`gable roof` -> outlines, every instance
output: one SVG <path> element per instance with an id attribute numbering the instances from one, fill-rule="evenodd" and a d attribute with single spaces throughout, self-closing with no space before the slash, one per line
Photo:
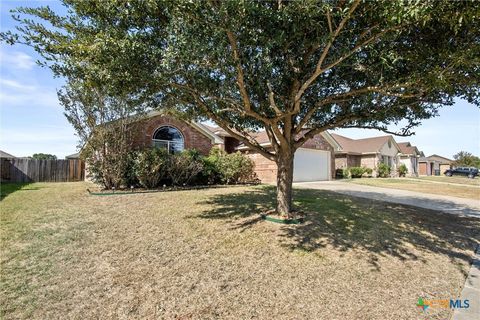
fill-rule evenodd
<path id="1" fill-rule="evenodd" d="M 405 155 L 416 155 L 420 154 L 420 153 L 417 147 L 410 144 L 410 142 L 399 142 L 401 143 L 397 143 L 400 149 L 400 152 Z"/>
<path id="2" fill-rule="evenodd" d="M 271 144 L 271 143 L 267 134 L 266 131 L 260 131 L 258 132 L 250 132 L 250 134 L 260 145 L 267 146 Z M 336 150 L 340 150 L 340 146 L 336 140 L 332 138 L 331 134 L 326 131 L 319 134 Z M 223 137 L 230 136 L 225 130 L 219 127 L 215 127 L 206 125 L 203 125 L 215 134 Z M 243 143 L 236 149 L 241 149 L 248 148 Z"/>
<path id="3" fill-rule="evenodd" d="M 338 134 L 332 133 L 331 136 L 338 142 L 341 147 L 340 153 L 351 153 L 355 154 L 374 153 L 380 152 L 381 148 L 390 140 L 399 152 L 400 148 L 393 138 L 393 137 L 389 135 L 385 136 L 373 137 L 369 138 L 357 139 L 353 139 L 342 136 Z"/>
<path id="4" fill-rule="evenodd" d="M 448 163 L 454 162 L 454 161 L 445 157 L 434 154 L 427 157 L 426 158 L 430 160 L 434 160 L 439 161 L 443 163 Z"/>
<path id="5" fill-rule="evenodd" d="M 65 159 L 79 159 L 80 157 L 80 152 L 77 153 L 76 153 L 69 155 L 65 156 Z"/>
<path id="6" fill-rule="evenodd" d="M 3 158 L 7 158 L 11 159 L 16 158 L 16 157 L 8 153 L 1 150 L 0 151 L 0 157 Z"/>

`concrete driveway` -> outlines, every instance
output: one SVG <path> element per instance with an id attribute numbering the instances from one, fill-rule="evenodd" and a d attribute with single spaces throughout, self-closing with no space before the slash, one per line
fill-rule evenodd
<path id="1" fill-rule="evenodd" d="M 471 216 L 480 218 L 480 200 L 467 199 L 455 197 L 431 194 L 421 193 L 410 191 L 395 189 L 384 188 L 368 186 L 339 181 L 319 181 L 317 182 L 300 182 L 292 184 L 297 188 L 303 188 L 325 190 L 332 191 L 353 196 L 383 201 L 408 205 L 450 213 Z"/>

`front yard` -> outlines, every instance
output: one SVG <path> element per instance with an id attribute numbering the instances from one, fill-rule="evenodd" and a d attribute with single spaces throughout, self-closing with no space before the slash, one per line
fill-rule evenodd
<path id="1" fill-rule="evenodd" d="M 261 221 L 256 214 L 273 203 L 274 193 L 271 187 L 237 187 L 192 191 L 95 197 L 86 194 L 87 183 L 37 183 L 18 188 L 4 189 L 5 196 L 0 203 L 1 209 L 1 318 L 72 319 L 108 318 L 189 319 L 225 318 L 238 319 L 254 318 L 273 319 L 443 319 L 450 317 L 450 310 L 433 309 L 426 315 L 415 305 L 419 297 L 449 299 L 458 296 L 463 286 L 474 246 L 480 242 L 480 219 L 453 216 L 418 208 L 351 197 L 323 191 L 295 190 L 295 204 L 307 213 L 307 223 L 290 227 Z"/>
<path id="2" fill-rule="evenodd" d="M 480 186 L 474 184 L 480 179 L 478 177 L 472 181 L 472 179 L 456 177 L 422 177 L 420 178 L 363 178 L 344 180 L 352 183 L 377 187 L 379 187 L 406 190 L 424 193 L 443 195 L 471 199 L 480 200 Z M 459 185 L 462 181 L 464 185 Z M 450 183 L 446 183 L 447 180 Z"/>
<path id="3" fill-rule="evenodd" d="M 454 176 L 450 177 L 444 176 L 421 176 L 415 179 L 417 179 L 427 181 L 439 182 L 446 183 L 467 185 L 480 186 L 480 178 L 478 177 L 471 179 L 468 178 L 463 176 Z"/>

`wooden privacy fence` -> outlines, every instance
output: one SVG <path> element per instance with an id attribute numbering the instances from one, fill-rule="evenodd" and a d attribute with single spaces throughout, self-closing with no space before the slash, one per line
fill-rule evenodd
<path id="1" fill-rule="evenodd" d="M 0 158 L 1 182 L 61 182 L 84 181 L 85 165 L 84 161 L 78 159 L 58 160 L 41 160 L 22 158 L 16 158 L 10 159 L 4 158 Z"/>

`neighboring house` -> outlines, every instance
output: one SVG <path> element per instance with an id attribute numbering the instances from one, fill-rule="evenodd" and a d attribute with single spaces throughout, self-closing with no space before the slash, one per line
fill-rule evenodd
<path id="1" fill-rule="evenodd" d="M 171 153 L 187 149 L 194 149 L 206 156 L 215 145 L 229 153 L 239 151 L 245 154 L 255 162 L 255 171 L 260 180 L 267 183 L 276 182 L 277 164 L 245 146 L 221 128 L 208 126 L 200 123 L 185 121 L 157 112 L 152 112 L 132 124 L 132 146 L 135 150 L 153 146 L 168 149 Z M 308 141 L 296 151 L 294 162 L 294 181 L 331 180 L 335 175 L 335 152 L 340 145 L 326 132 L 318 135 Z M 259 144 L 267 148 L 271 147 L 266 132 L 251 133 Z"/>
<path id="2" fill-rule="evenodd" d="M 18 158 L 8 153 L 1 150 L 0 151 L 0 158 L 9 159 L 11 159 Z"/>
<path id="3" fill-rule="evenodd" d="M 395 175 L 397 171 L 400 148 L 391 135 L 360 139 L 352 139 L 333 133 L 331 135 L 337 142 L 340 146 L 339 150 L 335 152 L 335 165 L 336 169 L 340 169 L 352 167 L 365 167 L 373 169 L 373 175 L 376 176 L 376 169 L 381 162 L 391 167 L 392 174 Z"/>
<path id="4" fill-rule="evenodd" d="M 450 169 L 453 162 L 452 160 L 435 154 L 428 157 L 421 157 L 419 160 L 419 175 L 442 175 L 445 170 Z"/>
<path id="5" fill-rule="evenodd" d="M 73 160 L 80 159 L 80 153 L 77 153 L 73 154 L 65 156 L 65 159 L 69 160 Z"/>
<path id="6" fill-rule="evenodd" d="M 421 153 L 416 146 L 412 146 L 409 142 L 403 142 L 401 143 L 397 143 L 400 149 L 399 158 L 399 164 L 405 164 L 408 171 L 407 176 L 418 176 L 419 164 L 419 160 Z"/>

